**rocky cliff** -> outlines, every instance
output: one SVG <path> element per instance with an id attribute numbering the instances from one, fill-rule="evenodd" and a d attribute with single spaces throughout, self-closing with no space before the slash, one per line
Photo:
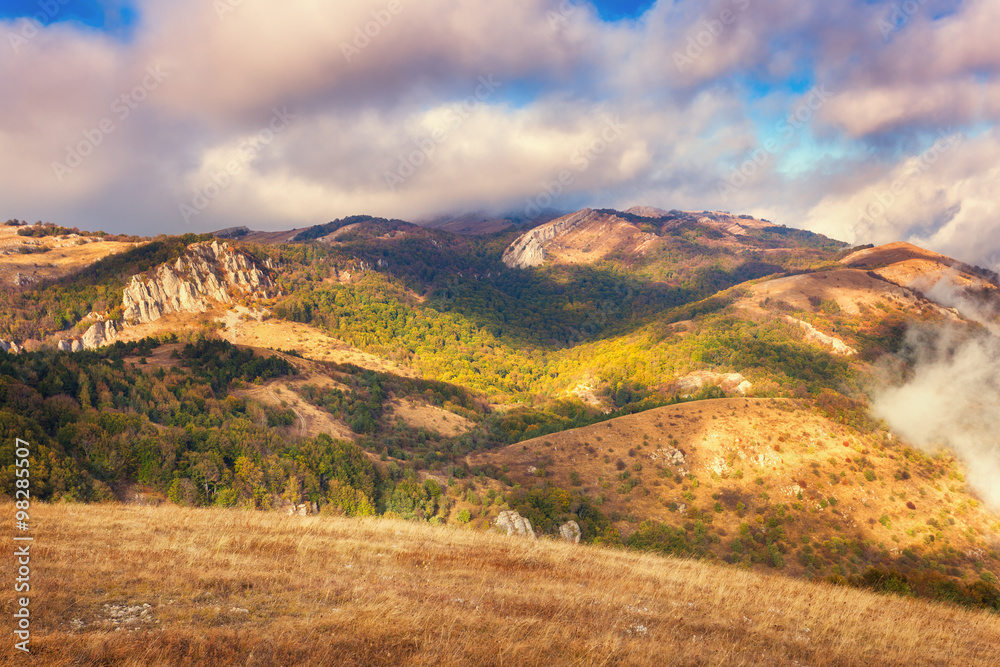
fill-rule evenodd
<path id="1" fill-rule="evenodd" d="M 205 312 L 213 302 L 227 304 L 240 296 L 270 296 L 274 288 L 274 284 L 267 272 L 248 255 L 230 248 L 228 244 L 213 242 L 193 245 L 175 263 L 160 265 L 152 278 L 144 279 L 135 275 L 123 294 L 123 319 L 126 324 L 131 325 L 153 321 L 167 314 L 181 312 Z"/>
<path id="2" fill-rule="evenodd" d="M 545 246 L 548 242 L 571 231 L 583 223 L 591 220 L 596 214 L 592 209 L 585 209 L 535 228 L 518 237 L 505 251 L 501 260 L 510 268 L 524 268 L 542 265 L 545 260 L 547 253 Z"/>
<path id="3" fill-rule="evenodd" d="M 241 297 L 265 298 L 275 293 L 275 285 L 268 270 L 273 268 L 268 259 L 262 266 L 250 256 L 223 243 L 214 241 L 191 245 L 184 255 L 172 263 L 160 265 L 151 277 L 133 276 L 123 295 L 123 315 L 121 323 L 99 318 L 80 338 L 60 340 L 57 345 L 60 350 L 71 351 L 97 348 L 114 342 L 126 327 L 154 321 L 170 313 L 193 312 L 206 312 L 213 304 L 229 304 Z"/>

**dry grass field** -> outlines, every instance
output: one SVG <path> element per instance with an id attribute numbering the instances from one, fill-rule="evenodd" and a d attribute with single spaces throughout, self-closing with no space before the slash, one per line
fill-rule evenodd
<path id="1" fill-rule="evenodd" d="M 31 556 L 32 657 L 4 646 L 2 663 L 25 665 L 565 665 L 995 665 L 1000 638 L 1000 616 L 758 573 L 737 568 L 547 541 L 531 542 L 496 534 L 388 520 L 355 520 L 321 516 L 299 517 L 235 510 L 109 505 L 36 505 L 31 516 L 35 538 Z M 3 584 L 3 614 L 12 614 L 14 593 L 8 573 Z M 13 506 L 4 503 L 4 516 L 13 516 Z"/>
<path id="2" fill-rule="evenodd" d="M 57 237 L 27 238 L 16 235 L 19 228 L 0 226 L 0 285 L 10 285 L 19 272 L 30 284 L 40 280 L 63 277 L 80 270 L 104 258 L 136 247 L 137 243 L 100 241 L 97 237 Z M 28 254 L 21 254 L 25 248 L 36 251 Z"/>

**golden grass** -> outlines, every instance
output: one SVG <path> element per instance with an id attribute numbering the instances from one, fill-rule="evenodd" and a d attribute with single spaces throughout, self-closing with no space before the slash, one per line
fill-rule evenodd
<path id="1" fill-rule="evenodd" d="M 433 665 L 633 664 L 638 665 L 995 665 L 1000 638 L 1000 618 L 993 615 L 683 560 L 542 541 L 535 543 L 499 535 L 397 521 L 302 517 L 232 510 L 112 505 L 36 505 L 31 512 L 36 540 L 32 553 L 33 658 L 5 649 L 3 664 L 53 665 Z M 3 585 L 4 614 L 12 613 L 14 593 L 9 579 Z M 114 608 L 150 606 L 145 616 L 136 611 L 113 621 Z"/>
<path id="2" fill-rule="evenodd" d="M 138 244 L 129 242 L 103 241 L 76 245 L 76 241 L 59 237 L 28 238 L 17 236 L 18 229 L 13 227 L 0 227 L 0 252 L 14 250 L 28 243 L 49 249 L 46 253 L 0 255 L 0 284 L 9 284 L 18 272 L 38 280 L 63 277 L 80 270 L 106 257 L 135 248 Z"/>

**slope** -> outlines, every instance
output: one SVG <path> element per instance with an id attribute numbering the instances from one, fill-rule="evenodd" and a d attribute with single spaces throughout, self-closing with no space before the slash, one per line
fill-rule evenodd
<path id="1" fill-rule="evenodd" d="M 867 424 L 860 408 L 828 394 L 820 397 L 821 412 L 805 401 L 734 399 L 706 400 L 659 408 L 521 442 L 498 450 L 471 454 L 472 467 L 501 466 L 517 487 L 507 500 L 537 527 L 552 534 L 560 523 L 574 517 L 588 532 L 587 516 L 552 503 L 552 488 L 571 489 L 589 497 L 612 522 L 626 544 L 672 553 L 780 569 L 800 577 L 858 576 L 871 567 L 908 574 L 920 570 L 960 580 L 997 583 L 1000 572 L 1000 516 L 986 509 L 965 484 L 961 465 L 945 451 L 932 457 L 899 443 L 889 433 Z M 844 422 L 860 423 L 861 429 L 846 426 Z"/>
<path id="2" fill-rule="evenodd" d="M 36 505 L 32 515 L 38 541 L 32 552 L 32 652 L 47 665 L 93 664 L 400 665 L 621 664 L 646 665 L 734 664 L 747 665 L 993 665 L 1000 636 L 1000 619 L 995 615 L 844 588 L 767 576 L 731 567 L 632 553 L 385 520 L 349 520 L 332 517 L 294 517 L 237 511 L 90 505 Z M 6 586 L 0 599 L 10 608 L 14 592 Z M 125 566 L 141 560 L 143 569 Z"/>

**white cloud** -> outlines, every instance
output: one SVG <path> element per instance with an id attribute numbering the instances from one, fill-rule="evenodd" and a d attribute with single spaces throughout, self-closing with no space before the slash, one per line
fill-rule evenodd
<path id="1" fill-rule="evenodd" d="M 452 209 L 523 206 L 568 168 L 573 176 L 554 205 L 649 205 L 740 210 L 858 242 L 908 239 L 973 262 L 987 262 L 1000 248 L 996 225 L 1000 56 L 989 28 L 1000 20 L 997 3 L 981 0 L 963 3 L 937 22 L 928 18 L 948 0 L 932 0 L 884 40 L 878 26 L 893 4 L 728 0 L 659 2 L 637 21 L 604 24 L 587 4 L 562 5 L 554 0 L 471 1 L 399 0 L 241 2 L 220 18 L 213 4 L 195 0 L 166 3 L 145 0 L 133 38 L 124 42 L 64 24 L 50 25 L 18 49 L 0 48 L 0 87 L 8 96 L 0 110 L 0 151 L 15 158 L 0 162 L 0 215 L 148 232 L 252 224 L 262 227 L 301 226 L 359 212 L 415 218 Z M 836 95 L 730 199 L 719 198 L 718 180 L 762 144 L 761 119 L 786 115 L 803 99 L 782 85 L 788 76 L 828 86 Z M 264 128 L 275 108 L 287 107 L 297 118 L 286 131 L 251 157 L 205 210 L 186 225 L 178 212 L 229 158 L 242 139 Z M 857 210 L 906 173 L 907 162 L 921 151 L 918 138 L 941 128 L 976 133 L 908 182 L 890 211 L 861 226 Z M 52 167 L 107 117 L 115 127 L 72 173 L 59 181 Z M 169 76 L 123 119 L 110 110 L 115 99 L 139 86 L 148 66 L 160 66 Z M 449 131 L 412 175 L 390 189 L 384 177 L 442 125 Z M 628 129 L 577 171 L 573 156 L 599 137 L 606 119 L 620 116 Z M 455 105 L 474 94 L 482 76 L 503 84 L 458 123 L 453 122 Z M 842 154 L 812 150 L 813 141 L 852 146 Z M 677 53 L 692 60 L 678 65 Z"/>

